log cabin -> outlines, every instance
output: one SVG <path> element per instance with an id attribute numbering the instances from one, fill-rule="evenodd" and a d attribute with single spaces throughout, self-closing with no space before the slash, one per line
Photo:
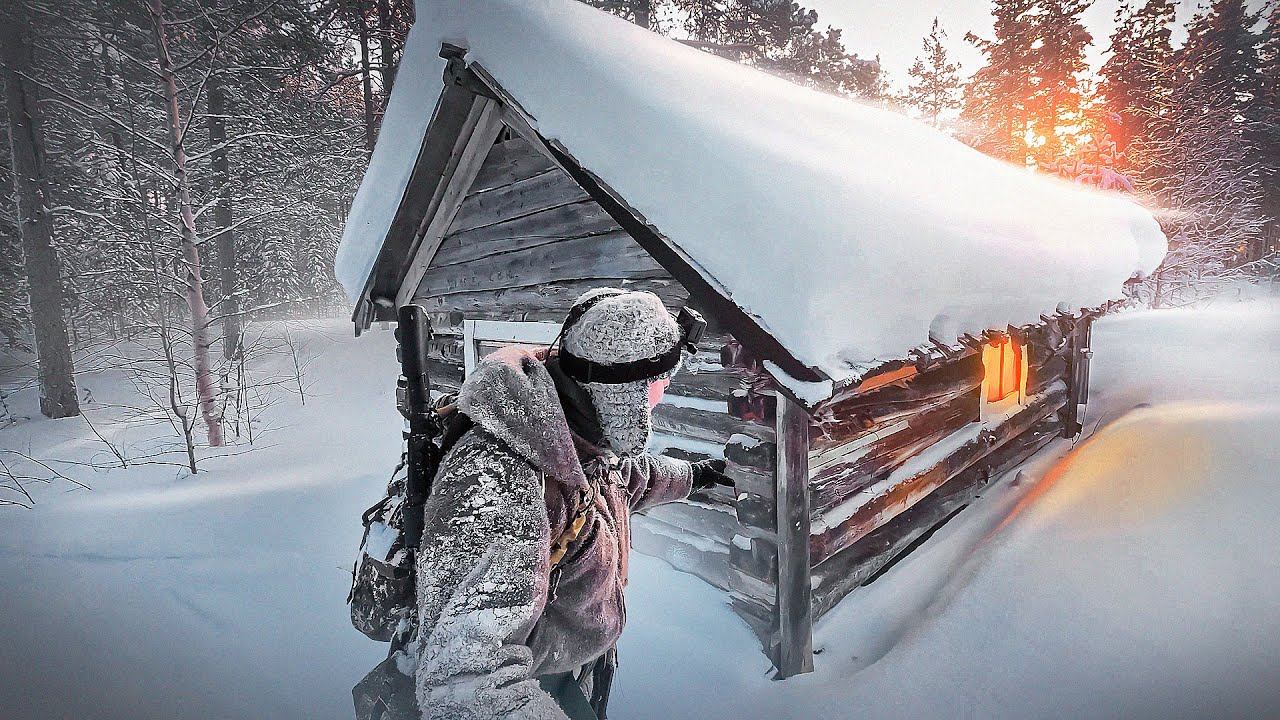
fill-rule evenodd
<path id="1" fill-rule="evenodd" d="M 434 327 L 430 371 L 437 390 L 455 391 L 480 356 L 504 343 L 550 343 L 573 300 L 586 289 L 607 285 L 654 292 L 673 309 L 687 303 L 709 318 L 709 330 L 655 412 L 653 451 L 688 457 L 724 456 L 735 485 L 652 511 L 634 524 L 634 546 L 720 587 L 784 677 L 812 670 L 812 624 L 970 501 L 989 483 L 1054 439 L 1080 432 L 1080 409 L 1087 400 L 1090 323 L 1134 272 L 1151 270 L 1165 253 L 1165 240 L 1151 216 L 1123 198 L 1097 194 L 1000 163 L 906 117 L 805 88 L 648 32 L 571 0 L 441 0 L 420 6 L 369 169 L 352 206 L 336 268 L 353 301 L 356 334 L 410 302 L 426 306 Z"/>

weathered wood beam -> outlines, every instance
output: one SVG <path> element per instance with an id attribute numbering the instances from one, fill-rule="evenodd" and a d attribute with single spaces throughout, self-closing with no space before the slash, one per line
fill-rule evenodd
<path id="1" fill-rule="evenodd" d="M 777 501 L 776 520 L 778 551 L 778 579 L 776 590 L 779 636 L 778 654 L 775 663 L 782 678 L 813 671 L 810 568 L 809 456 L 809 415 L 799 403 L 780 397 L 777 415 Z"/>
<path id="2" fill-rule="evenodd" d="M 847 395 L 819 406 L 814 413 L 813 448 L 820 452 L 836 449 L 854 440 L 874 433 L 891 423 L 946 404 L 980 387 L 984 372 L 980 354 L 972 354 L 921 373 L 902 378 L 859 395 Z"/>
<path id="3" fill-rule="evenodd" d="M 710 442 L 722 444 L 735 434 L 742 434 L 766 441 L 773 441 L 774 429 L 755 423 L 741 421 L 723 412 L 676 406 L 662 402 L 653 410 L 653 427 L 655 431 Z"/>
<path id="4" fill-rule="evenodd" d="M 997 448 L 1063 407 L 1068 397 L 1065 385 L 1057 384 L 1032 399 L 1015 414 L 999 423 L 974 424 L 970 437 L 945 456 L 924 467 L 905 465 L 893 474 L 832 510 L 815 523 L 811 545 L 811 560 L 816 565 L 880 527 L 911 507 L 945 482 L 974 464 Z"/>
<path id="5" fill-rule="evenodd" d="M 540 174 L 497 188 L 467 196 L 462 203 L 453 226 L 449 228 L 450 234 L 459 233 L 511 220 L 559 206 L 588 199 L 587 193 L 559 168 L 552 168 Z"/>
<path id="6" fill-rule="evenodd" d="M 607 235 L 576 238 L 549 245 L 538 245 L 486 258 L 476 262 L 426 268 L 414 295 L 428 297 L 459 292 L 496 291 L 517 287 L 607 277 L 636 278 L 653 278 L 665 276 L 666 271 L 624 232 L 619 231 Z"/>
<path id="7" fill-rule="evenodd" d="M 460 139 L 468 133 L 468 124 L 476 122 L 472 112 L 478 96 L 462 87 L 446 83 L 438 100 L 395 215 L 385 235 L 377 258 L 353 314 L 357 334 L 373 321 L 394 319 L 394 302 L 401 286 L 403 271 L 416 239 L 416 233 L 445 180 L 447 171 Z"/>
<path id="8" fill-rule="evenodd" d="M 897 558 L 909 550 L 917 540 L 949 519 L 953 514 L 973 501 L 996 479 L 1023 462 L 1060 434 L 1062 421 L 1055 416 L 1050 416 L 953 478 L 908 510 L 852 545 L 840 551 L 814 568 L 814 621 L 829 611 L 845 596 L 868 581 Z"/>
<path id="9" fill-rule="evenodd" d="M 1072 437 L 1081 432 L 1080 407 L 1087 399 L 1090 361 L 1092 356 L 1090 345 L 1092 318 L 1087 312 L 1076 322 L 1072 328 L 1068 344 L 1069 348 L 1066 373 L 1068 388 L 1068 396 L 1063 412 L 1063 437 Z"/>
<path id="10" fill-rule="evenodd" d="M 978 420 L 981 401 L 976 391 L 970 391 L 948 402 L 904 419 L 864 442 L 850 443 L 859 446 L 844 457 L 835 457 L 824 465 L 811 471 L 812 511 L 815 517 L 846 500 L 860 490 L 884 478 L 930 446 L 968 424 Z M 816 458 L 811 453 L 810 463 L 812 468 Z"/>
<path id="11" fill-rule="evenodd" d="M 442 178 L 415 232 L 416 237 L 409 252 L 408 261 L 396 295 L 396 306 L 400 307 L 410 301 L 423 274 L 429 266 L 446 233 L 463 206 L 466 195 L 495 140 L 502 126 L 496 101 L 477 96 L 472 106 L 471 111 L 447 161 Z"/>
<path id="12" fill-rule="evenodd" d="M 553 161 L 521 137 L 515 137 L 495 145 L 472 185 L 471 193 L 481 192 L 508 184 L 537 175 L 556 166 Z"/>
<path id="13" fill-rule="evenodd" d="M 547 244 L 580 237 L 604 235 L 619 230 L 617 224 L 592 200 L 584 199 L 459 232 L 451 227 L 432 264 L 438 266 L 468 262 L 538 244 Z M 502 193 L 513 186 L 505 186 L 491 192 Z"/>

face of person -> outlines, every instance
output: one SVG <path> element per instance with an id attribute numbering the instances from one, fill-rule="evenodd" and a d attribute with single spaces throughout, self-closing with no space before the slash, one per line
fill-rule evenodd
<path id="1" fill-rule="evenodd" d="M 661 401 L 666 390 L 670 383 L 670 379 L 665 379 L 656 380 L 650 383 L 648 387 L 648 402 L 651 409 L 655 408 Z"/>

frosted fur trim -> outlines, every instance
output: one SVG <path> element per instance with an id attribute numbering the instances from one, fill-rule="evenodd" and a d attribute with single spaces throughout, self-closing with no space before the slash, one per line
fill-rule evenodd
<path id="1" fill-rule="evenodd" d="M 459 393 L 458 406 L 475 423 L 506 444 L 509 449 L 532 464 L 536 468 L 571 488 L 586 487 L 586 482 L 553 381 L 538 355 L 518 347 L 506 347 L 486 356 L 464 383 Z"/>
<path id="2" fill-rule="evenodd" d="M 586 312 L 567 332 L 563 341 L 565 349 L 579 357 L 599 363 L 622 363 L 653 357 L 668 351 L 680 341 L 680 329 L 658 297 L 648 292 L 629 291 L 615 294 L 600 301 Z M 650 381 L 671 376 L 678 368 L 651 379 L 622 384 L 584 383 L 599 417 L 604 436 L 612 451 L 620 455 L 637 455 L 644 452 L 650 438 L 652 423 L 647 391 Z M 575 303 L 581 303 L 595 296 L 616 291 L 610 288 L 599 288 L 583 294 Z"/>

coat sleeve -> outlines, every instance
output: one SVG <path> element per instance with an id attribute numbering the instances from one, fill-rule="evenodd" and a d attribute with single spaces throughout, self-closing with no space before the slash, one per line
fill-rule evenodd
<path id="1" fill-rule="evenodd" d="M 545 605 L 549 562 L 549 531 L 539 475 L 526 463 L 482 441 L 467 438 L 451 453 L 436 479 L 426 510 L 424 536 L 417 563 L 419 627 L 416 693 L 424 719 L 477 720 L 565 720 L 566 716 L 532 676 L 532 656 L 526 642 Z"/>
<path id="2" fill-rule="evenodd" d="M 625 486 L 628 490 L 629 504 L 633 511 L 639 511 L 658 505 L 685 499 L 692 490 L 692 472 L 689 462 L 660 455 L 642 455 L 622 458 L 620 469 Z"/>

